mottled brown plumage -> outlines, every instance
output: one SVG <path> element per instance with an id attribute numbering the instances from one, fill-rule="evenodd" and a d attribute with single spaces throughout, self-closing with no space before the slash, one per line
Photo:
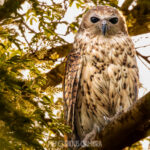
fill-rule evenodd
<path id="1" fill-rule="evenodd" d="M 78 140 L 80 141 L 89 140 L 89 136 L 95 127 L 99 127 L 101 129 L 106 123 L 108 119 L 113 117 L 116 114 L 120 112 L 125 111 L 130 107 L 137 98 L 138 92 L 138 70 L 136 62 L 134 45 L 133 44 L 130 37 L 128 35 L 125 21 L 123 17 L 120 12 L 116 9 L 112 7 L 104 6 L 99 6 L 93 8 L 87 12 L 83 18 L 80 28 L 75 38 L 75 41 L 73 45 L 73 48 L 68 57 L 66 65 L 66 71 L 64 85 L 65 116 L 66 123 L 71 126 L 72 130 L 72 134 L 69 135 L 69 140 Z"/>

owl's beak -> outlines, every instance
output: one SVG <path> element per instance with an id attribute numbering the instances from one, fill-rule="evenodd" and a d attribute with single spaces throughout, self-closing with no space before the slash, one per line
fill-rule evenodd
<path id="1" fill-rule="evenodd" d="M 105 35 L 107 31 L 107 24 L 106 20 L 103 20 L 102 23 L 102 33 L 105 37 Z"/>

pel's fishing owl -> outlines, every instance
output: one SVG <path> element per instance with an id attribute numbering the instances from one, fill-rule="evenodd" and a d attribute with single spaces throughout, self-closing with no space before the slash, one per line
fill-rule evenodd
<path id="1" fill-rule="evenodd" d="M 64 86 L 65 115 L 65 118 L 68 125 L 70 125 L 72 129 L 72 133 L 69 135 L 68 140 L 82 141 L 89 140 L 94 137 L 93 133 L 96 134 L 105 124 L 107 119 L 111 118 L 116 114 L 120 112 L 126 111 L 137 99 L 138 93 L 138 70 L 135 55 L 136 54 L 134 46 L 131 39 L 128 34 L 126 24 L 124 19 L 120 12 L 116 9 L 112 7 L 106 6 L 98 6 L 89 10 L 84 16 L 74 42 L 73 47 L 67 59 Z"/>

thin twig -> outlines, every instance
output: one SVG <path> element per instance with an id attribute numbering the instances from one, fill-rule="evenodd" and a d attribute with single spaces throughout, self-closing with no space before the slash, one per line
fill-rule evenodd
<path id="1" fill-rule="evenodd" d="M 25 27 L 33 33 L 37 34 L 37 32 L 32 29 L 23 21 L 22 20 L 22 24 L 26 26 Z"/>
<path id="2" fill-rule="evenodd" d="M 150 70 L 150 69 L 143 61 L 139 55 L 137 55 L 137 56 L 141 62 L 145 65 L 146 68 Z"/>
<path id="3" fill-rule="evenodd" d="M 136 54 L 142 58 L 147 62 L 150 64 L 150 59 L 149 61 L 150 56 L 145 56 L 141 54 L 137 51 L 136 50 Z"/>
<path id="4" fill-rule="evenodd" d="M 135 49 L 144 48 L 150 46 L 150 44 L 146 45 L 137 47 L 135 47 Z"/>
<path id="5" fill-rule="evenodd" d="M 31 46 L 26 37 L 22 27 L 20 23 L 19 27 L 20 31 L 21 31 L 22 35 L 23 36 L 25 40 L 28 45 L 28 46 L 32 52 L 33 53 L 34 52 Z"/>
<path id="6" fill-rule="evenodd" d="M 23 20 L 24 20 L 23 15 L 22 15 L 18 13 L 16 14 L 21 18 L 20 22 L 29 30 L 33 33 L 37 34 L 37 32 L 30 28 Z"/>

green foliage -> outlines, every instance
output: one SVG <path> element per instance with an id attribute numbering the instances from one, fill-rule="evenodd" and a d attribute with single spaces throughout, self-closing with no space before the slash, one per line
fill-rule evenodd
<path id="1" fill-rule="evenodd" d="M 49 60 L 46 62 L 43 61 L 41 62 L 37 59 L 30 58 L 29 55 L 36 52 L 37 58 L 42 58 L 42 50 L 44 53 L 44 47 L 52 45 L 50 38 L 52 38 L 57 43 L 61 40 L 54 31 L 56 27 L 50 22 L 59 20 L 62 14 L 61 7 L 59 6 L 51 6 L 43 4 L 37 3 L 37 6 L 33 1 L 31 8 L 26 11 L 28 12 L 22 15 L 17 12 L 15 13 L 15 17 L 6 18 L 0 26 L 0 35 L 1 40 L 0 45 L 0 130 L 2 131 L 0 135 L 0 149 L 19 149 L 44 149 L 44 147 L 50 148 L 51 146 L 49 143 L 47 147 L 47 143 L 51 141 L 63 140 L 63 134 L 69 131 L 69 128 L 64 125 L 63 115 L 60 111 L 62 111 L 62 99 L 56 99 L 54 103 L 54 94 L 61 92 L 61 88 L 57 88 L 51 87 L 44 91 L 40 88 L 46 83 L 46 75 L 41 72 L 45 69 L 51 69 L 54 64 L 54 61 Z M 26 38 L 24 33 L 29 31 L 25 28 L 25 24 L 29 21 L 28 27 L 29 26 L 38 21 L 38 26 L 39 32 L 34 34 L 30 42 Z M 39 43 L 40 39 L 42 42 L 41 53 L 38 54 L 38 50 L 33 49 L 34 45 Z M 58 108 L 60 114 L 54 115 L 54 113 Z M 25 71 L 29 72 L 29 73 L 25 79 L 24 78 Z M 24 37 L 24 40 L 20 41 L 20 37 Z M 57 57 L 53 55 L 53 59 L 56 59 Z M 42 68 L 42 71 L 39 69 Z"/>
<path id="2" fill-rule="evenodd" d="M 0 48 L 0 115 L 0 126 L 1 130 L 6 131 L 1 133 L 0 140 L 0 144 L 1 148 L 0 149 L 5 148 L 9 149 L 30 148 L 43 149 L 45 133 L 51 133 L 55 134 L 62 139 L 62 136 L 59 134 L 65 132 L 69 129 L 63 125 L 62 115 L 57 120 L 53 112 L 55 108 L 55 104 L 57 106 L 53 100 L 54 99 L 53 94 L 59 92 L 61 88 L 54 88 L 48 90 L 46 94 L 41 89 L 42 82 L 44 82 L 44 76 L 42 77 L 41 73 L 35 65 L 34 61 L 27 58 L 23 57 L 23 51 L 13 48 L 12 44 L 5 39 Z M 26 69 L 30 70 L 30 76 L 32 77 L 27 80 L 22 79 L 23 75 L 20 71 Z M 35 77 L 40 77 L 40 83 L 34 80 Z M 48 119 L 45 116 L 46 111 L 48 115 Z M 43 144 L 40 144 L 39 141 L 43 141 Z M 52 139 L 49 134 L 48 138 Z M 58 103 L 58 101 L 55 102 Z"/>
<path id="3" fill-rule="evenodd" d="M 95 5 L 99 4 L 110 5 L 118 8 L 118 0 L 94 0 L 90 1 L 84 0 L 78 0 L 74 1 L 72 0 L 64 1 L 60 3 L 52 1 L 46 3 L 41 0 L 32 0 L 28 1 L 24 0 L 13 1 L 13 6 L 11 0 L 7 0 L 0 8 L 0 131 L 1 129 L 0 138 L 0 150 L 6 149 L 10 150 L 31 149 L 29 150 L 39 149 L 52 149 L 55 141 L 63 141 L 63 135 L 71 130 L 68 127 L 64 125 L 63 114 L 63 102 L 61 96 L 55 96 L 61 94 L 62 90 L 60 86 L 56 87 L 48 86 L 46 85 L 56 85 L 61 81 L 63 76 L 60 72 L 64 67 L 64 63 L 62 63 L 62 58 L 67 55 L 67 53 L 63 46 L 68 43 L 63 37 L 68 35 L 71 33 L 76 33 L 78 29 L 82 14 L 79 14 L 73 22 L 69 23 L 64 19 L 66 13 L 69 7 L 76 3 L 76 7 L 82 9 L 83 13 L 90 8 L 90 4 Z M 131 27 L 137 23 L 137 19 L 135 13 L 130 12 L 127 16 L 128 22 L 128 26 Z M 66 25 L 66 32 L 63 34 L 56 32 L 58 25 Z M 137 1 L 143 13 L 144 12 L 145 2 Z M 53 50 L 51 48 L 59 46 L 60 47 Z M 146 7 L 147 12 L 150 7 Z M 147 14 L 145 18 L 150 18 Z M 62 68 L 57 64 L 62 64 Z M 54 76 L 59 82 L 55 81 Z"/>

